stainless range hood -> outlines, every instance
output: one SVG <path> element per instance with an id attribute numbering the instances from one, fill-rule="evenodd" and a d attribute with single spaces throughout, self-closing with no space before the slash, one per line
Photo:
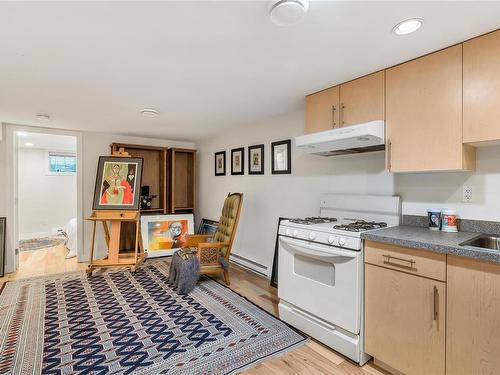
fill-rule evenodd
<path id="1" fill-rule="evenodd" d="M 325 156 L 329 156 L 358 153 L 383 150 L 385 147 L 385 126 L 384 121 L 374 121 L 352 126 L 299 136 L 295 138 L 295 142 L 296 146 L 305 152 Z"/>

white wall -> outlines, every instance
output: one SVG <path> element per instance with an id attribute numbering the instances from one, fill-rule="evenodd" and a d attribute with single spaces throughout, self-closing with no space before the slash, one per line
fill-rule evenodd
<path id="1" fill-rule="evenodd" d="M 477 171 L 473 173 L 462 173 L 390 174 L 384 171 L 384 152 L 380 152 L 327 158 L 302 154 L 292 146 L 292 175 L 270 175 L 270 142 L 294 137 L 303 133 L 304 120 L 302 112 L 295 112 L 242 128 L 227 131 L 216 137 L 202 142 L 198 145 L 199 159 L 198 219 L 204 217 L 217 220 L 226 193 L 239 191 L 245 193 L 242 215 L 233 252 L 267 267 L 269 273 L 272 266 L 277 220 L 279 216 L 296 217 L 318 214 L 319 198 L 322 193 L 396 194 L 401 196 L 403 201 L 403 214 L 426 215 L 427 207 L 443 207 L 456 208 L 461 216 L 465 218 L 500 221 L 500 147 L 479 148 L 477 154 Z M 265 143 L 265 176 L 249 176 L 245 159 L 245 176 L 230 176 L 230 149 L 259 143 Z M 214 152 L 227 150 L 227 175 L 223 177 L 214 177 Z M 463 184 L 472 186 L 474 190 L 474 203 L 467 204 L 461 203 Z"/>
<path id="2" fill-rule="evenodd" d="M 18 197 L 19 233 L 20 239 L 32 238 L 38 236 L 50 235 L 54 228 L 62 228 L 72 218 L 76 217 L 77 205 L 77 181 L 76 174 L 70 175 L 53 175 L 47 174 L 47 150 L 42 149 L 20 148 L 18 152 Z M 74 148 L 76 153 L 76 139 Z"/>
<path id="3" fill-rule="evenodd" d="M 430 207 L 446 208 L 455 208 L 461 218 L 483 220 L 500 221 L 500 146 L 490 146 L 492 147 L 477 148 L 476 172 L 425 173 L 411 174 L 399 174 L 395 176 L 395 192 L 403 197 L 403 213 L 417 215 L 426 215 L 426 209 Z M 473 201 L 469 203 L 462 203 L 462 193 L 464 184 L 473 188 Z"/>
<path id="4" fill-rule="evenodd" d="M 278 217 L 298 217 L 310 215 L 318 215 L 320 198 L 323 193 L 347 192 L 361 194 L 393 194 L 393 176 L 384 170 L 384 152 L 379 152 L 360 155 L 349 155 L 330 158 L 303 154 L 292 145 L 292 175 L 271 175 L 271 157 L 270 142 L 292 138 L 303 133 L 304 119 L 302 110 L 238 129 L 226 131 L 223 135 L 201 142 L 198 146 L 199 173 L 198 180 L 198 201 L 197 220 L 203 217 L 218 220 L 223 201 L 228 192 L 244 192 L 244 199 L 242 213 L 233 253 L 257 263 L 266 266 L 269 270 L 257 269 L 270 275 L 273 256 Z M 265 143 L 265 175 L 248 175 L 247 146 Z M 245 176 L 230 176 L 230 149 L 245 146 Z M 214 152 L 226 150 L 227 156 L 226 176 L 214 177 Z"/>

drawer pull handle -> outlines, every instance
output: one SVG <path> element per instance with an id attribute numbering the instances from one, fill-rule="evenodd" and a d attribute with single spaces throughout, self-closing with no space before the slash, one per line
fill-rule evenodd
<path id="1" fill-rule="evenodd" d="M 332 106 L 332 125 L 333 123 L 332 127 L 335 128 L 337 124 L 336 125 L 335 119 L 335 115 L 336 107 L 334 106 Z"/>
<path id="2" fill-rule="evenodd" d="M 391 255 L 383 254 L 382 256 L 387 259 L 382 262 L 387 265 L 403 268 L 416 271 L 416 267 L 415 269 L 414 266 L 416 262 L 412 259 L 407 259 L 396 257 Z M 408 265 L 403 264 L 395 263 L 391 260 L 394 260 L 408 263 Z"/>
<path id="3" fill-rule="evenodd" d="M 433 320 L 435 320 L 435 322 L 438 318 L 439 310 L 439 294 L 438 289 L 435 285 L 434 288 L 434 296 L 433 294 L 434 300 L 433 299 L 434 304 L 433 315 Z"/>

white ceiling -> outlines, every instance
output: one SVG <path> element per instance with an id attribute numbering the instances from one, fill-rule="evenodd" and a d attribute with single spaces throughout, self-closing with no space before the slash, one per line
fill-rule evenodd
<path id="1" fill-rule="evenodd" d="M 42 149 L 52 151 L 60 151 L 76 153 L 77 149 L 77 144 L 76 137 L 72 136 L 68 136 L 33 132 L 17 132 L 16 134 L 19 148 Z"/>
<path id="2" fill-rule="evenodd" d="M 231 126 L 246 126 L 257 120 L 298 109 L 303 106 L 303 96 L 326 87 L 418 56 L 500 27 L 500 2 L 331 2 L 313 1 L 304 22 L 293 27 L 279 27 L 271 23 L 267 14 L 267 2 L 186 2 L 0 2 L 0 121 L 72 129 L 113 132 L 124 134 L 196 140 Z M 394 36 L 390 29 L 400 21 L 410 17 L 424 18 L 423 28 L 410 36 Z M 160 116 L 154 119 L 141 117 L 138 110 L 149 106 L 160 111 Z M 38 112 L 51 114 L 51 122 L 39 124 L 34 116 Z"/>

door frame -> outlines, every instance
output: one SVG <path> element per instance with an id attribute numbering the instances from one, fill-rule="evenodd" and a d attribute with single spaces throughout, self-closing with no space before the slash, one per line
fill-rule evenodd
<path id="1" fill-rule="evenodd" d="M 22 131 L 33 133 L 37 133 L 72 136 L 76 137 L 77 145 L 77 253 L 77 258 L 78 262 L 85 261 L 83 238 L 84 225 L 83 212 L 83 136 L 82 132 L 65 130 L 50 128 L 29 126 L 13 124 L 4 124 L 6 132 L 6 180 L 12 182 L 6 186 L 6 197 L 11 197 L 11 199 L 7 199 L 6 206 L 7 212 L 10 217 L 10 225 L 7 226 L 7 236 L 11 239 L 10 246 L 6 246 L 5 273 L 15 272 L 19 266 L 19 254 L 18 249 L 19 239 L 18 190 L 18 153 L 17 142 L 15 142 L 15 133 Z"/>

